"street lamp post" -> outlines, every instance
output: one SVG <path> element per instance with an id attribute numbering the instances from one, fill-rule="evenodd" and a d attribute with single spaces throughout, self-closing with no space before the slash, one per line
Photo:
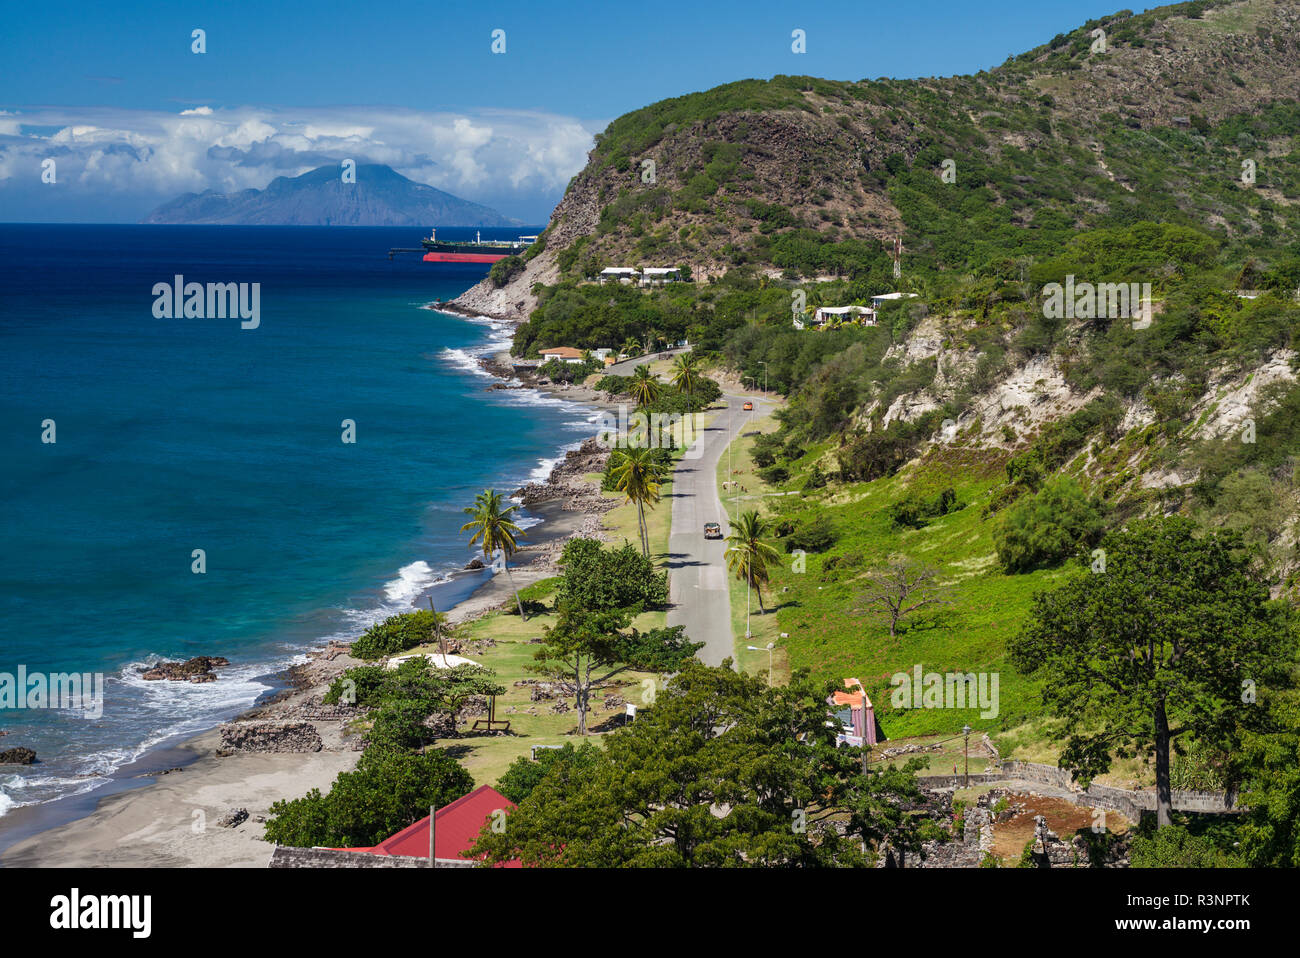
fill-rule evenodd
<path id="1" fill-rule="evenodd" d="M 729 503 L 734 496 L 732 473 L 732 448 L 734 436 L 732 430 L 732 404 L 729 398 L 727 405 L 728 413 L 728 429 L 727 444 L 728 466 L 728 479 L 727 483 L 728 499 Z M 728 518 L 730 522 L 730 515 L 728 509 Z"/>
<path id="2" fill-rule="evenodd" d="M 750 597 L 752 584 L 751 577 L 748 573 L 746 576 L 747 588 L 747 622 L 745 638 L 752 638 L 752 632 L 750 627 L 751 619 L 751 611 L 752 607 Z"/>
<path id="3" fill-rule="evenodd" d="M 972 730 L 968 724 L 963 726 L 962 733 L 964 737 L 965 767 L 963 787 L 968 787 L 969 783 L 969 736 Z"/>
<path id="4" fill-rule="evenodd" d="M 766 647 L 769 657 L 768 682 L 770 688 L 773 684 L 772 677 L 774 643 L 769 642 Z M 764 649 L 748 644 L 747 649 L 753 651 L 763 651 Z"/>

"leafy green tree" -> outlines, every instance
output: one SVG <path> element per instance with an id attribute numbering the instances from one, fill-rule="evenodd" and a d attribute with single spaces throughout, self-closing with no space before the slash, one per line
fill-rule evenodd
<path id="1" fill-rule="evenodd" d="M 559 565 L 563 574 L 557 592 L 557 602 L 595 611 L 610 610 L 635 606 L 647 608 L 661 607 L 668 602 L 667 574 L 657 570 L 652 562 L 629 543 L 619 547 L 605 548 L 595 539 L 578 538 L 567 541 L 561 554 Z"/>
<path id="2" fill-rule="evenodd" d="M 512 763 L 498 781 L 496 787 L 499 792 L 516 804 L 524 802 L 540 782 L 558 766 L 564 766 L 567 774 L 581 774 L 584 769 L 590 769 L 601 759 L 602 750 L 587 740 L 577 747 L 567 742 L 562 748 L 538 750 L 536 760 L 522 755 Z"/>
<path id="3" fill-rule="evenodd" d="M 366 749 L 354 771 L 340 773 L 327 795 L 314 788 L 305 797 L 274 802 L 265 831 L 266 840 L 278 844 L 302 847 L 358 847 L 375 845 L 428 814 L 430 806 L 443 806 L 468 793 L 473 788 L 473 777 L 457 762 L 438 749 L 421 754 Z"/>
<path id="4" fill-rule="evenodd" d="M 780 563 L 780 554 L 768 539 L 771 531 L 769 522 L 755 510 L 743 512 L 726 539 L 728 546 L 725 552 L 728 569 L 739 579 L 756 591 L 761 612 L 766 613 L 761 588 L 769 582 L 771 566 Z"/>
<path id="5" fill-rule="evenodd" d="M 517 507 L 513 505 L 503 509 L 504 495 L 487 488 L 476 497 L 474 506 L 465 508 L 463 512 L 473 517 L 461 527 L 461 532 L 472 531 L 470 546 L 480 542 L 484 558 L 490 563 L 495 553 L 500 552 L 504 568 L 516 598 L 521 619 L 527 619 L 509 568 L 509 559 L 518 549 L 517 540 L 526 535 L 511 518 Z"/>
<path id="6" fill-rule="evenodd" d="M 799 550 L 815 553 L 825 552 L 836 540 L 837 536 L 833 525 L 826 513 L 819 510 L 809 516 L 802 519 L 783 537 L 786 552 L 790 553 Z"/>
<path id="7" fill-rule="evenodd" d="M 1104 526 L 1104 508 L 1099 500 L 1089 498 L 1074 479 L 1062 476 L 1047 481 L 1038 493 L 1020 498 L 1002 514 L 993 531 L 994 544 L 1003 567 L 1010 573 L 1029 571 L 1037 567 L 1054 565 L 1091 548 L 1101 536 Z"/>
<path id="8" fill-rule="evenodd" d="M 579 717 L 578 733 L 585 736 L 592 692 L 607 686 L 616 676 L 631 670 L 664 673 L 675 672 L 692 659 L 695 652 L 704 643 L 692 643 L 685 635 L 683 626 L 654 629 L 644 632 L 629 627 L 638 609 L 595 611 L 565 604 L 561 606 L 558 624 L 546 629 L 540 646 L 533 655 L 536 663 L 530 670 L 550 677 L 565 693 L 573 696 Z"/>
<path id="9" fill-rule="evenodd" d="M 720 669 L 693 664 L 681 671 L 631 725 L 604 737 L 605 748 L 589 767 L 558 761 L 510 814 L 503 832 L 482 831 L 475 850 L 495 862 L 518 858 L 531 867 L 698 867 L 863 866 L 871 863 L 883 842 L 911 849 L 926 832 L 923 818 L 910 810 L 925 801 L 911 768 L 874 771 L 863 777 L 857 751 L 835 748 L 835 732 L 827 723 L 826 689 L 813 686 L 802 671 L 786 686 L 769 688 L 762 678 L 735 673 L 727 662 Z M 846 826 L 847 835 L 833 827 L 837 819 Z"/>
<path id="10" fill-rule="evenodd" d="M 1114 757 L 1154 754 L 1158 824 L 1164 828 L 1171 820 L 1170 751 L 1186 735 L 1218 748 L 1236 748 L 1244 731 L 1265 725 L 1265 710 L 1256 703 L 1263 690 L 1285 686 L 1294 648 L 1292 629 L 1270 602 L 1268 585 L 1243 557 L 1240 537 L 1230 533 L 1195 537 L 1196 525 L 1183 517 L 1137 520 L 1102 539 L 1105 572 L 1081 572 L 1054 590 L 1035 595 L 1031 620 L 1009 647 L 1013 661 L 1020 671 L 1043 678 L 1043 703 L 1062 719 L 1067 738 L 1059 763 L 1087 780 L 1108 770 Z"/>
<path id="11" fill-rule="evenodd" d="M 433 641 L 436 633 L 442 626 L 446 616 L 426 610 L 422 610 L 392 616 L 370 627 L 352 643 L 351 654 L 359 659 L 372 660 L 396 654 Z"/>
<path id="12" fill-rule="evenodd" d="M 1240 754 L 1240 766 L 1246 775 L 1240 793 L 1241 802 L 1249 809 L 1238 831 L 1241 854 L 1247 864 L 1254 867 L 1300 868 L 1300 694 L 1293 688 L 1272 695 L 1263 703 L 1269 712 L 1272 726 L 1261 732 L 1248 733 Z"/>
<path id="13" fill-rule="evenodd" d="M 414 715 L 419 722 L 436 712 L 446 713 L 454 724 L 465 705 L 471 698 L 505 694 L 505 688 L 498 682 L 494 671 L 478 664 L 461 664 L 448 668 L 437 668 L 426 658 L 421 656 L 404 661 L 395 669 L 383 669 L 369 666 L 351 669 L 334 680 L 324 699 L 328 704 L 343 701 L 346 693 L 351 690 L 354 705 L 369 708 L 399 707 L 401 714 Z"/>
<path id="14" fill-rule="evenodd" d="M 1228 846 L 1216 842 L 1211 835 L 1194 831 L 1182 824 L 1171 824 L 1166 827 L 1154 829 L 1142 826 L 1133 837 L 1130 853 L 1131 868 L 1208 868 L 1241 867 L 1240 857 Z"/>

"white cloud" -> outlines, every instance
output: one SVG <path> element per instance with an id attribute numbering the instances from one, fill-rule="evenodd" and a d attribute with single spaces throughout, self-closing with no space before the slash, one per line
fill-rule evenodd
<path id="1" fill-rule="evenodd" d="M 59 180 L 93 210 L 97 195 L 114 208 L 138 196 L 141 217 L 153 206 L 181 193 L 265 187 L 276 176 L 291 175 L 346 158 L 389 165 L 410 178 L 472 200 L 501 204 L 516 200 L 522 214 L 549 209 L 571 177 L 584 165 L 594 131 L 577 118 L 527 111 L 426 112 L 389 107 L 292 108 L 214 108 L 201 105 L 174 113 L 106 108 L 42 108 L 0 113 L 0 191 L 35 193 L 42 188 L 39 176 L 40 162 L 51 155 L 58 161 Z"/>

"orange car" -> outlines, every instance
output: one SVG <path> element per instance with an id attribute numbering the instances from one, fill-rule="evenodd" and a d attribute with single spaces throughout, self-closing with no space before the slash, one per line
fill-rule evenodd
<path id="1" fill-rule="evenodd" d="M 752 401 L 746 401 L 743 405 L 743 411 L 752 411 L 754 407 Z"/>

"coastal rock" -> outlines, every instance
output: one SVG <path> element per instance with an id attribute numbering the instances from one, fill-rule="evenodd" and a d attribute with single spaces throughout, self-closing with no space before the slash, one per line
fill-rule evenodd
<path id="1" fill-rule="evenodd" d="M 229 660 L 219 656 L 198 656 L 183 662 L 160 661 L 149 666 L 139 667 L 143 680 L 156 681 L 160 680 L 202 682 L 215 681 L 217 677 L 212 670 L 230 665 Z"/>
<path id="2" fill-rule="evenodd" d="M 321 751 L 323 746 L 320 734 L 310 722 L 271 723 L 261 722 L 235 722 L 221 726 L 222 750 L 249 752 L 296 753 Z"/>
<path id="3" fill-rule="evenodd" d="M 236 827 L 241 824 L 249 818 L 249 812 L 243 808 L 236 808 L 229 811 L 217 820 L 216 824 L 222 827 L 231 828 Z"/>
<path id="4" fill-rule="evenodd" d="M 0 765 L 12 764 L 25 765 L 29 765 L 35 762 L 37 757 L 35 752 L 29 748 L 21 747 L 17 747 L 4 751 L 0 751 Z"/>
<path id="5" fill-rule="evenodd" d="M 478 558 L 473 558 L 464 568 L 465 571 L 476 571 L 485 568 L 485 565 L 482 560 Z"/>
<path id="6" fill-rule="evenodd" d="M 576 449 L 568 451 L 563 460 L 558 463 L 544 482 L 529 483 L 515 492 L 525 507 L 543 502 L 561 500 L 564 510 L 600 514 L 618 505 L 617 500 L 608 499 L 601 495 L 598 485 L 586 480 L 586 474 L 603 472 L 610 451 L 595 438 L 588 438 Z"/>

